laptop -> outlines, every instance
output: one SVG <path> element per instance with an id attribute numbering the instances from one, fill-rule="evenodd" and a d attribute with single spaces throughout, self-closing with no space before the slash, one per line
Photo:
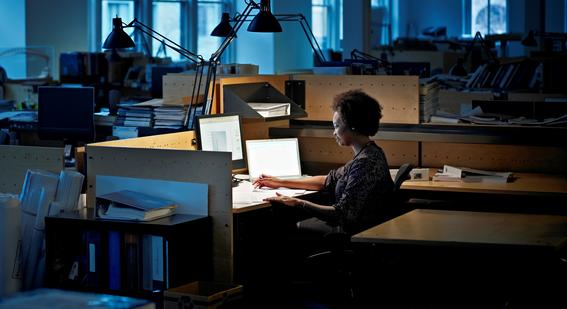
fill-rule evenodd
<path id="1" fill-rule="evenodd" d="M 275 177 L 288 179 L 293 178 L 302 178 L 298 139 L 296 138 L 282 138 L 280 139 L 273 139 L 251 140 L 246 140 L 246 149 L 249 177 L 250 181 L 255 181 L 262 174 L 270 175 Z"/>

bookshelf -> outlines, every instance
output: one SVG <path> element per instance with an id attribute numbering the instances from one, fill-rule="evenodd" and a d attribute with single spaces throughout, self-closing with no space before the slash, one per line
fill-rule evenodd
<path id="1" fill-rule="evenodd" d="M 164 290 L 199 280 L 209 280 L 212 273 L 211 223 L 210 217 L 178 214 L 164 218 L 146 222 L 100 220 L 94 219 L 94 211 L 90 209 L 80 213 L 65 213 L 55 216 L 50 216 L 45 218 L 46 240 L 46 287 L 130 296 L 148 299 L 161 303 Z"/>

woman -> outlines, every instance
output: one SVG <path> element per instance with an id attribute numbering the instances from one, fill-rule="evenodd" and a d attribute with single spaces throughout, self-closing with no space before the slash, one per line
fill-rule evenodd
<path id="1" fill-rule="evenodd" d="M 335 202 L 331 205 L 322 205 L 296 198 L 280 195 L 265 200 L 272 202 L 278 202 L 290 207 L 300 207 L 313 214 L 317 219 L 301 222 L 299 228 L 314 230 L 323 233 L 341 230 L 351 235 L 379 223 L 384 214 L 389 194 L 393 189 L 393 184 L 384 152 L 369 138 L 377 133 L 381 116 L 381 107 L 377 101 L 360 90 L 353 90 L 340 94 L 335 98 L 332 106 L 333 114 L 334 136 L 340 146 L 350 146 L 354 153 L 353 159 L 340 168 L 330 171 L 328 175 L 292 180 L 286 180 L 264 175 L 254 182 L 255 187 L 269 187 L 273 188 L 284 187 L 320 191 L 325 190 L 334 193 Z"/>

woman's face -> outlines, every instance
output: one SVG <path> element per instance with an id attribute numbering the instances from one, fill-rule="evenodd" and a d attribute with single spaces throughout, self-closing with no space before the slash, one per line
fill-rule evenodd
<path id="1" fill-rule="evenodd" d="M 349 130 L 346 126 L 346 125 L 340 116 L 338 112 L 334 112 L 333 117 L 333 125 L 334 129 L 333 134 L 338 144 L 342 146 L 350 146 L 352 143 L 352 138 L 353 136 L 351 130 Z"/>

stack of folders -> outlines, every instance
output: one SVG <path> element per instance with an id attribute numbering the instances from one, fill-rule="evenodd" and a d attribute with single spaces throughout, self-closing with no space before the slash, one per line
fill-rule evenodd
<path id="1" fill-rule="evenodd" d="M 118 116 L 116 120 L 115 125 L 131 126 L 138 127 L 151 127 L 153 119 L 153 106 L 134 106 L 131 104 L 120 104 L 118 111 Z"/>
<path id="2" fill-rule="evenodd" d="M 179 129 L 183 127 L 187 111 L 187 106 L 177 105 L 171 105 L 169 106 L 162 106 L 155 108 L 154 113 L 154 128 L 159 129 L 159 128 L 172 129 Z"/>
<path id="3" fill-rule="evenodd" d="M 290 114 L 290 103 L 248 103 L 248 105 L 263 117 L 266 118 L 274 117 L 289 116 Z"/>
<path id="4" fill-rule="evenodd" d="M 59 180 L 57 188 L 56 199 L 52 202 L 51 207 L 51 213 L 63 212 L 68 211 L 66 212 L 77 210 L 79 197 L 81 193 L 84 177 L 81 173 L 75 171 L 63 170 L 59 176 Z"/>
<path id="5" fill-rule="evenodd" d="M 506 183 L 511 181 L 513 174 L 510 172 L 497 172 L 474 169 L 461 167 L 455 167 L 448 165 L 444 165 L 442 172 L 437 172 L 432 178 L 433 181 L 441 181 L 464 182 L 475 182 L 498 183 Z"/>
<path id="6" fill-rule="evenodd" d="M 98 196 L 96 200 L 97 214 L 98 218 L 104 219 L 117 220 L 142 221 L 148 221 L 173 215 L 177 206 L 173 201 L 142 193 L 128 190 L 122 190 Z"/>
<path id="7" fill-rule="evenodd" d="M 436 112 L 438 108 L 439 103 L 438 97 L 439 87 L 438 83 L 429 79 L 420 79 L 419 100 L 420 122 L 424 123 L 429 121 L 431 116 Z"/>

